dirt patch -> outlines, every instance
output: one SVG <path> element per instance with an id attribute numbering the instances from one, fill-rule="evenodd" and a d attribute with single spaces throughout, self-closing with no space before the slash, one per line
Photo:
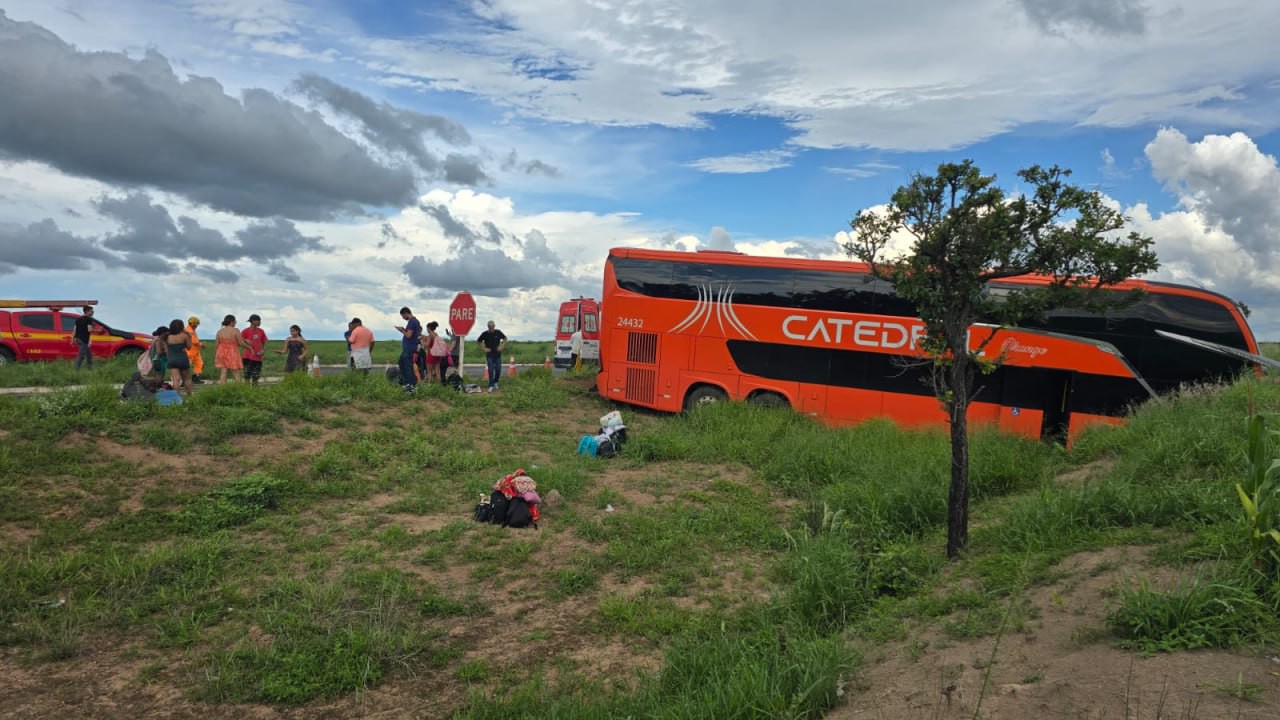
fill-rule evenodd
<path id="1" fill-rule="evenodd" d="M 1115 458 L 1104 458 L 1086 464 L 1071 471 L 1058 475 L 1055 479 L 1057 483 L 1069 485 L 1086 484 L 1102 477 L 1115 466 Z"/>
<path id="2" fill-rule="evenodd" d="M 864 648 L 869 664 L 853 683 L 862 689 L 827 717 L 887 720 L 973 718 L 977 709 L 984 718 L 1016 718 L 1049 717 L 1148 720 L 1163 718 L 1275 718 L 1280 711 L 1280 680 L 1273 673 L 1280 665 L 1270 658 L 1218 651 L 1183 652 L 1144 658 L 1108 644 L 1102 625 L 1111 607 L 1112 590 L 1120 583 L 1146 580 L 1158 587 L 1168 587 L 1179 580 L 1171 570 L 1143 565 L 1144 548 L 1117 547 L 1074 555 L 1060 564 L 1061 577 L 1051 585 L 1035 589 L 1026 597 L 1040 615 L 1019 632 L 1005 634 L 993 656 L 995 637 L 954 642 L 933 628 L 919 629 L 909 639 L 880 648 Z M 1252 702 L 1232 697 L 1228 690 L 1241 683 L 1257 690 Z"/>
<path id="3" fill-rule="evenodd" d="M 387 524 L 396 524 L 402 526 L 410 533 L 416 535 L 441 529 L 457 521 L 460 516 L 453 514 L 444 514 L 422 515 L 407 513 L 397 513 L 384 515 Z"/>

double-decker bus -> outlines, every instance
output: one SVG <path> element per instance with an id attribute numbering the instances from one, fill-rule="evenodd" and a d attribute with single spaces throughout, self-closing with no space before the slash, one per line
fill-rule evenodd
<path id="1" fill-rule="evenodd" d="M 925 329 L 912 304 L 896 295 L 890 283 L 873 277 L 863 263 L 751 256 L 729 252 L 683 252 L 623 248 L 611 250 L 604 272 L 598 392 L 609 399 L 664 411 L 680 411 L 701 403 L 728 399 L 790 407 L 833 425 L 886 416 L 906 426 L 946 422 L 929 380 L 930 367 L 915 348 Z M 1129 279 L 1106 292 L 1144 291 L 1136 302 L 1103 312 L 1060 308 L 1020 327 L 972 326 L 970 346 L 999 363 L 993 373 L 979 376 L 968 417 L 1031 437 L 1069 440 L 1089 424 L 1118 422 L 1129 406 L 1182 385 L 1232 378 L 1249 366 L 1248 355 L 1258 353 L 1257 344 L 1238 306 L 1225 296 L 1192 287 Z M 1237 350 L 1235 357 L 1170 339 L 1157 329 Z M 991 283 L 990 292 L 1049 282 L 1046 278 L 1028 276 Z"/>

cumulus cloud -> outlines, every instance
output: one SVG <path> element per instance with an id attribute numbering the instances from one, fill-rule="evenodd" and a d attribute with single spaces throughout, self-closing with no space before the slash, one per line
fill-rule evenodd
<path id="1" fill-rule="evenodd" d="M 469 290 L 480 295 L 507 297 L 512 289 L 529 289 L 561 283 L 566 277 L 566 263 L 551 247 L 542 232 L 532 228 L 522 239 L 503 231 L 492 221 L 482 222 L 483 231 L 477 231 L 455 217 L 446 205 L 423 202 L 419 208 L 438 222 L 449 241 L 451 256 L 434 262 L 421 255 L 415 255 L 401 269 L 413 285 L 428 291 L 446 291 Z"/>
<path id="2" fill-rule="evenodd" d="M 22 268 L 41 270 L 86 270 L 98 263 L 105 267 L 126 269 L 145 274 L 190 273 L 221 283 L 238 281 L 240 275 L 226 264 L 244 261 L 276 263 L 301 253 L 328 249 L 319 237 L 303 234 L 291 221 L 281 218 L 251 221 L 228 237 L 222 230 L 206 227 L 190 216 L 173 216 L 167 208 L 155 202 L 147 193 L 136 192 L 121 196 L 100 196 L 91 202 L 102 219 L 115 225 L 117 229 L 93 236 L 79 236 L 60 228 L 51 217 L 28 225 L 0 224 L 0 273 L 10 273 Z M 297 276 L 268 272 L 284 279 Z"/>
<path id="3" fill-rule="evenodd" d="M 430 178 L 442 178 L 442 162 L 428 147 L 426 140 L 427 135 L 454 146 L 470 144 L 472 138 L 462 125 L 444 116 L 422 113 L 397 107 L 385 102 L 379 102 L 355 90 L 348 88 L 319 75 L 307 72 L 294 83 L 294 88 L 312 100 L 323 104 L 339 115 L 358 121 L 364 138 L 374 145 L 388 152 L 407 155 Z M 473 174 L 483 177 L 483 171 Z"/>
<path id="4" fill-rule="evenodd" d="M 1155 178 L 1180 197 L 1183 205 L 1201 215 L 1209 226 L 1220 228 L 1231 236 L 1257 262 L 1268 268 L 1275 262 L 1280 231 L 1280 175 L 1275 158 L 1262 153 L 1252 139 L 1240 132 L 1228 136 L 1210 135 L 1193 144 L 1180 131 L 1165 128 L 1144 148 Z"/>
<path id="5" fill-rule="evenodd" d="M 221 231 L 203 226 L 193 218 L 181 216 L 175 220 L 166 208 L 154 202 L 147 194 L 137 192 L 121 197 L 101 197 L 93 203 L 102 215 L 117 222 L 120 230 L 103 238 L 102 245 L 109 250 L 215 261 L 249 260 L 264 261 L 291 256 L 303 251 L 324 249 L 318 237 L 304 236 L 290 220 L 275 218 L 252 222 L 235 234 L 236 242 L 229 240 Z"/>
<path id="6" fill-rule="evenodd" d="M 1280 337 L 1280 276 L 1276 271 L 1280 259 L 1280 172 L 1275 158 L 1262 152 L 1246 134 L 1208 135 L 1194 142 L 1175 129 L 1160 130 L 1144 150 L 1156 179 L 1178 198 L 1179 210 L 1154 214 L 1144 202 L 1124 210 L 1135 230 L 1152 237 L 1162 266 L 1155 277 L 1214 289 L 1246 304 L 1254 310 L 1250 322 L 1261 338 Z"/>
<path id="7" fill-rule="evenodd" d="M 79 237 L 60 229 L 51 218 L 24 226 L 0 224 L 0 274 L 14 273 L 20 268 L 43 270 L 85 270 L 91 267 L 90 261 L 100 261 L 112 265 L 119 261 L 118 257 L 104 250 L 92 239 Z"/>
<path id="8" fill-rule="evenodd" d="M 282 261 L 275 260 L 268 263 L 267 275 L 273 277 L 277 278 L 289 283 L 297 283 L 301 282 L 301 278 L 295 271 Z"/>
<path id="9" fill-rule="evenodd" d="M 262 89 L 245 90 L 239 98 L 231 97 L 215 79 L 193 76 L 181 79 L 164 56 L 151 50 L 138 60 L 117 52 L 81 52 L 37 24 L 12 21 L 0 10 L 0 98 L 11 99 L 0 103 L 0 153 L 50 164 L 64 172 L 123 186 L 152 187 L 176 193 L 213 208 L 256 217 L 279 215 L 300 218 L 327 218 L 358 211 L 360 205 L 404 205 L 415 195 L 415 175 L 406 167 L 388 167 L 374 160 L 364 148 L 328 124 L 319 116 Z"/>
<path id="10" fill-rule="evenodd" d="M 725 228 L 717 226 L 711 229 L 708 241 L 706 245 L 707 249 L 727 251 L 734 251 L 737 249 L 731 236 Z"/>
<path id="11" fill-rule="evenodd" d="M 404 273 L 413 285 L 425 289 L 449 291 L 468 290 L 478 295 L 494 297 L 506 297 L 515 289 L 530 289 L 558 283 L 564 274 L 561 267 L 511 257 L 500 249 L 470 247 L 456 256 L 436 262 L 427 260 L 421 255 L 415 256 L 403 266 Z"/>

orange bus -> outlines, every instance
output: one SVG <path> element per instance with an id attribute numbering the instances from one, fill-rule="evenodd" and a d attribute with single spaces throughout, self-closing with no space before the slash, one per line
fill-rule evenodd
<path id="1" fill-rule="evenodd" d="M 598 392 L 608 399 L 664 411 L 680 411 L 701 403 L 728 399 L 790 407 L 832 424 L 850 424 L 874 417 L 888 417 L 907 426 L 947 421 L 929 382 L 929 366 L 913 348 L 925 329 L 912 304 L 896 295 L 890 283 L 872 277 L 862 263 L 750 256 L 724 251 L 679 252 L 625 248 L 610 250 L 603 281 Z M 1257 344 L 1237 304 L 1222 295 L 1190 287 L 1130 279 L 1109 291 L 1146 290 L 1136 303 L 1102 313 L 1079 309 L 1057 309 L 1040 321 L 1009 329 L 977 324 L 970 330 L 971 346 L 1000 363 L 993 373 L 979 376 L 969 419 L 1032 437 L 1068 441 L 1091 423 L 1117 423 L 1129 406 L 1182 385 L 1234 377 L 1251 364 L 1247 360 L 1184 344 L 1155 332 L 1163 330 L 1241 351 L 1240 355 L 1258 354 Z M 1048 280 L 1029 275 L 991 283 L 990 293 Z"/>

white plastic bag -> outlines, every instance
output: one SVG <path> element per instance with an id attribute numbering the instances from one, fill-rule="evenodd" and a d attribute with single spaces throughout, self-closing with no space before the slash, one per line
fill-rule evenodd
<path id="1" fill-rule="evenodd" d="M 600 418 L 600 426 L 604 431 L 614 426 L 619 426 L 623 425 L 623 421 L 620 412 L 615 410 L 608 413 Z"/>

